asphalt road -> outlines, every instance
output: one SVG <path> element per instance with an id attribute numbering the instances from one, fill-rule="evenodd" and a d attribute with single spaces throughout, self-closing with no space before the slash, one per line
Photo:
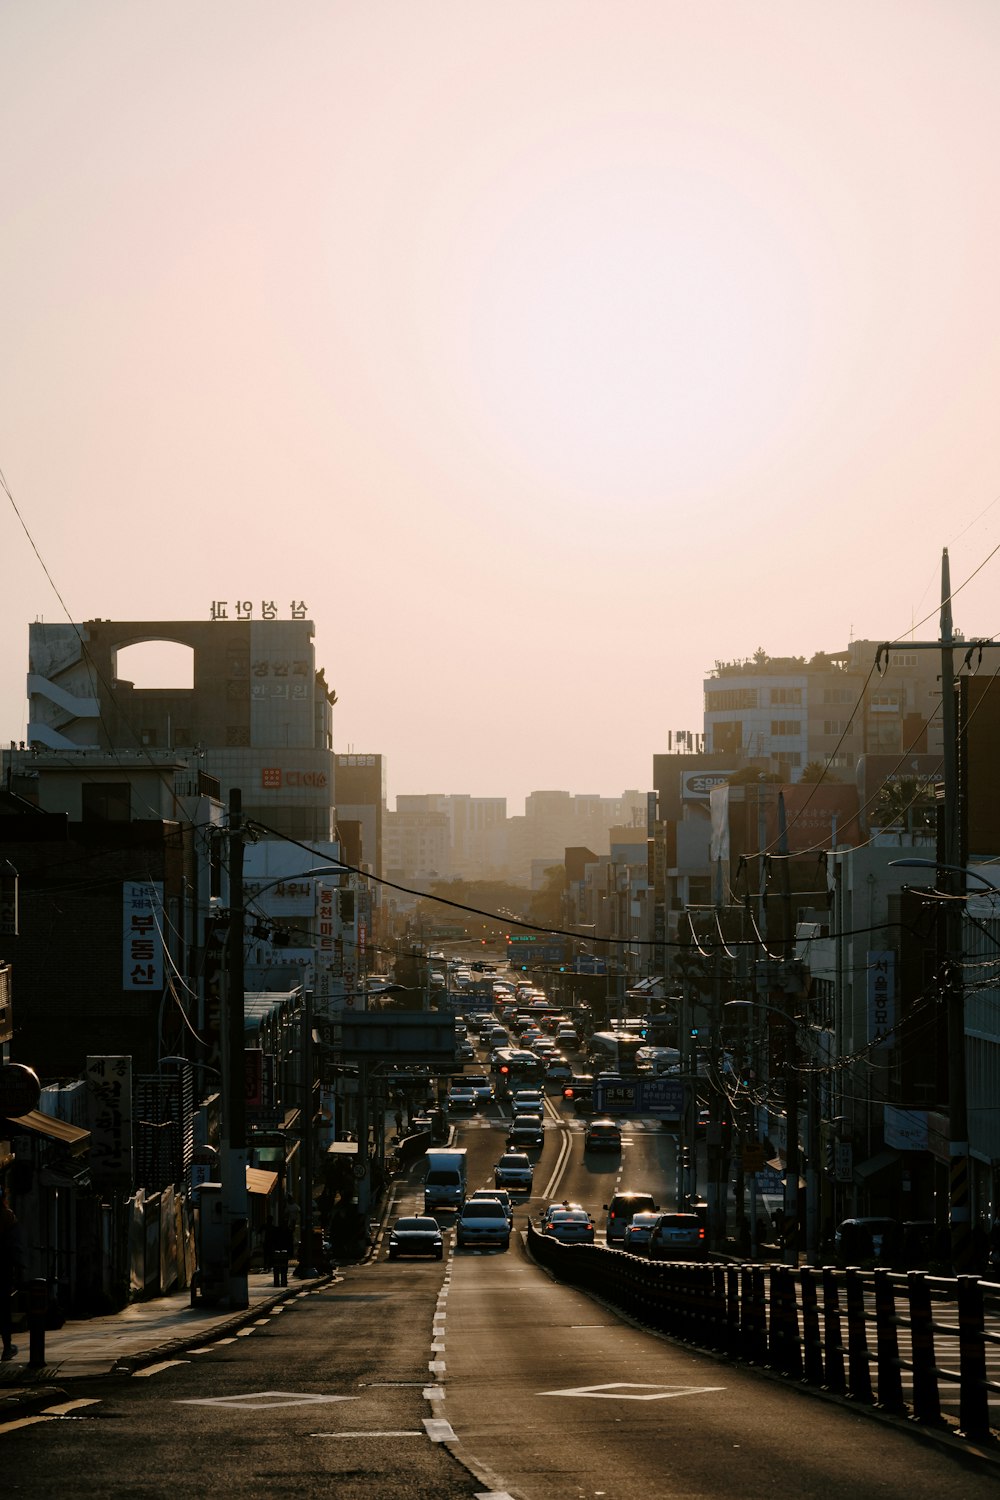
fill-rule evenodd
<path id="1" fill-rule="evenodd" d="M 945 1495 L 980 1500 L 997 1495 L 997 1470 L 981 1471 L 907 1431 L 632 1327 L 596 1301 L 554 1282 L 530 1261 L 518 1234 L 509 1251 L 454 1251 L 451 1233 L 446 1261 L 375 1262 L 347 1270 L 339 1282 L 301 1297 L 236 1337 L 130 1378 L 96 1380 L 72 1391 L 80 1406 L 0 1435 L 0 1491 L 5 1496 L 203 1496 L 333 1496 L 351 1500 L 428 1500 L 509 1495 L 518 1500 L 637 1500 L 725 1500 L 769 1497 L 936 1500 Z M 579 1129 L 552 1121 L 536 1172 L 535 1209 L 550 1192 L 599 1209 L 616 1185 L 651 1189 L 670 1206 L 673 1158 L 668 1132 L 631 1127 L 623 1156 L 584 1162 Z M 504 1133 L 488 1116 L 462 1127 L 472 1186 L 489 1185 Z M 421 1206 L 416 1177 L 396 1188 L 399 1212 Z"/>

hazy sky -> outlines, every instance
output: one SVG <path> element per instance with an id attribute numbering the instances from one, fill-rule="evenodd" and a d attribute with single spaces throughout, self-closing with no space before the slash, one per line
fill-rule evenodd
<path id="1" fill-rule="evenodd" d="M 5 0 L 0 9 L 0 331 L 0 467 L 70 617 L 207 619 L 213 598 L 306 602 L 319 660 L 337 691 L 336 746 L 386 754 L 390 790 L 507 795 L 513 812 L 533 787 L 605 794 L 647 786 L 670 729 L 701 727 L 701 678 L 718 658 L 840 649 L 852 637 L 896 638 L 936 605 L 942 545 L 957 586 L 1000 544 L 1000 12 L 997 0 L 491 0 L 296 0 L 291 4 Z M 6 497 L 0 494 L 0 739 L 24 737 L 28 623 L 67 617 Z M 955 624 L 969 635 L 1000 632 L 999 556 L 956 599 Z"/>

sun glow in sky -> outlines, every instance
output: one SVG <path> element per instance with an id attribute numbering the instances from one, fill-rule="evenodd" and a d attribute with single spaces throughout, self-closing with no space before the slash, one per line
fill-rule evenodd
<path id="1" fill-rule="evenodd" d="M 971 576 L 1000 540 L 1000 154 L 1000 12 L 990 0 L 718 0 L 601 0 L 424 0 L 174 3 L 15 1 L 0 10 L 4 316 L 0 387 L 0 466 L 71 617 L 205 619 L 214 598 L 304 600 L 317 627 L 317 658 L 338 694 L 335 747 L 382 751 L 391 790 L 507 795 L 513 812 L 533 787 L 604 793 L 646 787 L 669 730 L 701 728 L 701 679 L 716 659 L 843 649 L 850 638 L 894 639 L 935 608 L 941 546 L 950 546 L 953 584 Z M 24 738 L 28 622 L 66 617 L 12 509 L 1 495 L 0 735 Z M 970 636 L 997 633 L 997 560 L 955 600 L 955 623 Z"/>

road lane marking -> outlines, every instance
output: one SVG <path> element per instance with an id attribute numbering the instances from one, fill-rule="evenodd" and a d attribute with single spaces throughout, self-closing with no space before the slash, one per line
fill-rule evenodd
<path id="1" fill-rule="evenodd" d="M 428 1365 L 428 1370 L 431 1375 L 442 1375 L 446 1373 L 446 1364 L 444 1360 L 431 1360 Z"/>
<path id="2" fill-rule="evenodd" d="M 53 1420 L 52 1416 L 39 1414 L 16 1419 L 10 1422 L 0 1424 L 0 1435 L 33 1425 Z"/>
<path id="3" fill-rule="evenodd" d="M 137 1369 L 132 1372 L 133 1378 L 151 1377 L 173 1367 L 190 1363 L 188 1359 L 171 1359 Z"/>
<path id="4" fill-rule="evenodd" d="M 681 1386 L 654 1386 L 636 1383 L 617 1382 L 604 1385 L 539 1392 L 538 1395 L 604 1399 L 617 1399 L 646 1401 L 675 1398 L 683 1396 L 712 1393 L 723 1391 L 725 1387 Z"/>
<path id="5" fill-rule="evenodd" d="M 205 1398 L 188 1398 L 179 1400 L 174 1404 L 191 1404 L 220 1407 L 240 1411 L 245 1410 L 252 1411 L 270 1408 L 304 1406 L 312 1404 L 326 1404 L 360 1399 L 360 1397 L 276 1391 L 250 1392 L 242 1396 Z"/>
<path id="6" fill-rule="evenodd" d="M 66 1415 L 81 1408 L 100 1403 L 100 1398 L 81 1398 L 45 1408 L 45 1415 L 54 1416 Z"/>
<path id="7" fill-rule="evenodd" d="M 439 1385 L 429 1385 L 424 1387 L 422 1393 L 423 1399 L 430 1401 L 439 1401 L 445 1399 L 445 1390 L 443 1386 Z"/>
<path id="8" fill-rule="evenodd" d="M 328 1432 L 318 1432 L 309 1435 L 316 1438 L 343 1438 L 348 1439 L 424 1437 L 425 1433 L 419 1429 L 407 1429 L 403 1430 L 388 1430 Z"/>
<path id="9" fill-rule="evenodd" d="M 456 1441 L 456 1436 L 449 1422 L 442 1419 L 424 1418 L 423 1425 L 426 1433 L 432 1442 L 438 1443 L 443 1442 Z"/>

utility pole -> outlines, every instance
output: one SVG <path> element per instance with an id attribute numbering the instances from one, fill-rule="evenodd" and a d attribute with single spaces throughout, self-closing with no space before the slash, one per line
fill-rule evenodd
<path id="1" fill-rule="evenodd" d="M 314 1075 L 312 1035 L 313 1027 L 313 990 L 308 988 L 304 991 L 302 1016 L 303 1030 L 300 1059 L 301 1115 L 300 1145 L 302 1160 L 300 1164 L 302 1196 L 300 1218 L 300 1239 L 297 1275 L 301 1278 L 309 1278 L 318 1274 L 313 1262 L 313 1165 Z"/>
<path id="2" fill-rule="evenodd" d="M 223 1088 L 222 1154 L 222 1203 L 228 1237 L 229 1305 L 235 1309 L 249 1306 L 248 1275 L 250 1253 L 248 1203 L 246 1182 L 247 1148 L 245 1076 L 243 828 L 241 790 L 230 790 L 228 830 L 229 916 L 226 974 L 222 988 L 224 1011 L 221 1028 Z"/>
<path id="3" fill-rule="evenodd" d="M 949 555 L 946 547 L 942 552 L 940 638 L 937 642 L 905 642 L 905 651 L 933 650 L 940 651 L 943 743 L 943 797 L 939 808 L 936 889 L 953 899 L 945 900 L 943 917 L 942 990 L 946 1011 L 949 1142 L 949 1215 L 952 1268 L 956 1275 L 972 1270 L 972 1254 L 965 1042 L 965 990 L 961 967 L 962 925 L 966 887 L 958 766 L 958 731 Z M 890 643 L 881 644 L 875 662 L 889 656 Z M 967 642 L 969 650 L 992 642 Z"/>

